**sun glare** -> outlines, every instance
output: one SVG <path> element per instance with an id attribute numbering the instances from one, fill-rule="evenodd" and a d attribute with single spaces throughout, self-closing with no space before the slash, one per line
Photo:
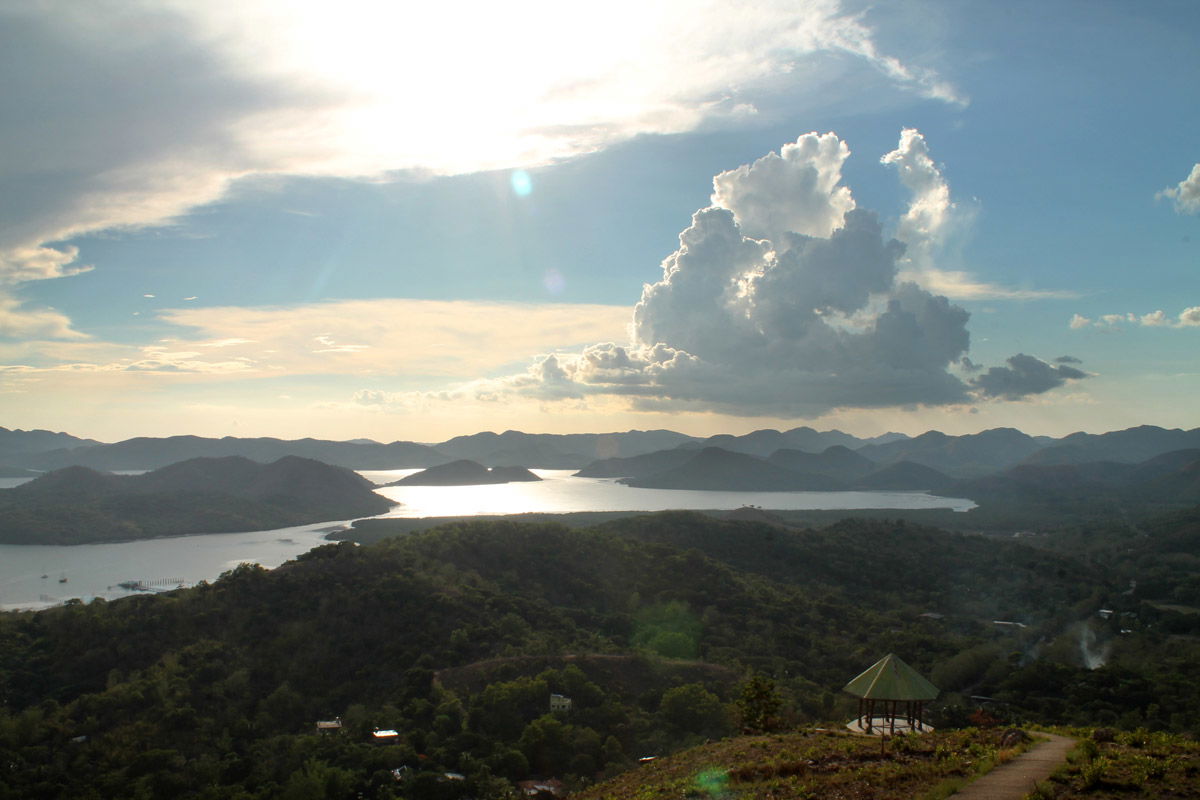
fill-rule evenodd
<path id="1" fill-rule="evenodd" d="M 306 121 L 319 132 L 306 137 L 329 147 L 324 168 L 364 173 L 415 166 L 445 172 L 540 164 L 589 150 L 640 132 L 680 132 L 714 113 L 744 113 L 750 106 L 734 104 L 722 111 L 722 99 L 776 71 L 786 71 L 792 58 L 816 46 L 803 23 L 829 15 L 824 4 L 760 9 L 755 15 L 733 14 L 728 7 L 711 4 L 617 2 L 594 14 L 552 2 L 477 3 L 418 6 L 358 0 L 338 3 L 262 0 L 241 5 L 178 4 L 176 8 L 206 30 L 238 64 L 310 90 L 325 99 L 325 111 Z"/>

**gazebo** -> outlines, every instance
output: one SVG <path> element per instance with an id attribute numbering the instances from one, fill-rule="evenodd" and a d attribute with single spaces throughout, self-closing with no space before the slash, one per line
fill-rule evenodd
<path id="1" fill-rule="evenodd" d="M 940 691 L 910 666 L 893 654 L 888 654 L 848 683 L 842 690 L 859 698 L 859 715 L 846 726 L 852 730 L 873 735 L 931 731 L 932 727 L 925 724 L 922 719 L 924 701 L 936 699 Z"/>

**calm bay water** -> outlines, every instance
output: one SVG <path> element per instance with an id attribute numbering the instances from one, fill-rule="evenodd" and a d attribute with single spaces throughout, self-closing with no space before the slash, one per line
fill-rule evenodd
<path id="1" fill-rule="evenodd" d="M 324 523 L 260 532 L 209 534 L 118 543 L 65 546 L 0 545 L 0 610 L 50 606 L 74 597 L 87 601 L 95 597 L 111 599 L 137 593 L 120 587 L 119 583 L 129 581 L 158 582 L 171 589 L 178 580 L 190 585 L 202 580 L 212 580 L 243 562 L 250 562 L 273 568 L 321 544 L 329 531 L 345 527 L 336 523 Z"/>
<path id="2" fill-rule="evenodd" d="M 707 510 L 720 509 L 728 510 L 751 505 L 771 509 L 836 509 L 892 508 L 903 509 L 948 508 L 965 512 L 976 505 L 969 500 L 937 497 L 920 492 L 754 492 L 671 490 L 632 488 L 608 479 L 572 478 L 572 470 L 533 470 L 543 481 L 466 487 L 412 486 L 380 488 L 378 492 L 402 504 L 381 516 L 410 518 L 535 512 L 562 513 L 585 511 L 655 511 L 677 509 Z M 364 476 L 377 483 L 390 482 L 420 470 L 360 471 Z"/>
<path id="3" fill-rule="evenodd" d="M 210 581 L 242 562 L 254 562 L 271 569 L 325 542 L 325 534 L 349 523 L 329 522 L 260 532 L 212 534 L 108 544 L 62 546 L 0 545 L 0 610 L 54 605 L 68 599 L 116 598 L 134 593 L 117 585 L 122 582 Z M 378 492 L 401 503 L 382 517 L 424 517 L 511 514 L 529 512 L 564 513 L 583 511 L 634 511 L 734 509 L 748 504 L 770 509 L 948 508 L 963 512 L 975 506 L 970 500 L 937 497 L 919 492 L 719 492 L 630 488 L 607 479 L 574 478 L 569 470 L 534 470 L 544 480 L 537 482 L 458 487 L 409 486 L 380 488 Z M 361 471 L 364 476 L 377 483 L 389 482 L 419 470 Z M 0 489 L 21 484 L 25 479 L 2 479 Z"/>

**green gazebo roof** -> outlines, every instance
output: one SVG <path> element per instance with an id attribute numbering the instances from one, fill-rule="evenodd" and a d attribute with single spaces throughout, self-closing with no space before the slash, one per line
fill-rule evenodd
<path id="1" fill-rule="evenodd" d="M 853 695 L 867 699 L 911 701 L 936 699 L 940 691 L 911 667 L 893 654 L 889 654 L 848 683 L 843 690 Z"/>

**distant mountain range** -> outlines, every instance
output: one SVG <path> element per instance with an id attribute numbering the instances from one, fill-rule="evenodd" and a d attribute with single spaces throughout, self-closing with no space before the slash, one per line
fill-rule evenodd
<path id="1" fill-rule="evenodd" d="M 451 458 L 472 460 L 489 466 L 512 465 L 549 469 L 578 469 L 598 459 L 634 456 L 689 444 L 697 440 L 692 437 L 668 430 L 632 431 L 603 434 L 530 434 L 512 430 L 499 434 L 487 432 L 457 437 L 431 446 L 439 453 Z"/>
<path id="2" fill-rule="evenodd" d="M 1074 506 L 1124 504 L 1163 504 L 1176 505 L 1200 503 L 1200 449 L 1191 448 L 1160 454 L 1136 464 L 1107 461 L 1080 463 L 1024 463 L 993 475 L 953 483 L 938 494 L 969 497 L 979 503 L 1068 508 Z"/>
<path id="3" fill-rule="evenodd" d="M 270 438 L 209 438 L 185 435 L 162 438 L 139 437 L 112 444 L 92 444 L 16 454 L 0 449 L 0 463 L 41 470 L 50 470 L 68 466 L 83 466 L 103 470 L 140 470 L 155 469 L 193 458 L 241 457 L 264 463 L 272 462 L 287 456 L 314 459 L 328 464 L 355 469 L 384 469 L 431 466 L 453 460 L 428 446 L 409 442 L 375 443 L 330 441 L 313 439 L 285 440 Z"/>
<path id="4" fill-rule="evenodd" d="M 713 491 L 835 491 L 858 490 L 934 490 L 953 484 L 953 479 L 932 468 L 906 461 L 881 467 L 840 445 L 834 445 L 818 455 L 794 450 L 778 450 L 767 459 L 710 446 L 697 452 L 684 451 L 685 456 L 674 455 L 670 460 L 660 458 L 660 453 L 622 461 L 619 465 L 598 463 L 577 474 L 611 472 L 620 467 L 636 470 L 634 474 L 619 478 L 620 483 L 642 488 L 706 490 Z"/>
<path id="5" fill-rule="evenodd" d="M 0 542 L 19 544 L 62 544 L 137 539 L 188 534 L 271 529 L 331 520 L 340 520 L 382 514 L 395 504 L 373 491 L 374 485 L 353 471 L 289 455 L 266 465 L 240 457 L 190 459 L 140 476 L 115 475 L 76 465 L 53 471 L 13 489 L 0 490 Z"/>
<path id="6" fill-rule="evenodd" d="M 740 436 L 722 434 L 691 441 L 680 445 L 690 449 L 701 449 L 707 447 L 717 447 L 724 450 L 767 458 L 779 449 L 791 449 L 815 453 L 823 451 L 835 445 L 855 449 L 868 445 L 882 444 L 909 439 L 906 435 L 898 433 L 887 433 L 880 436 L 863 439 L 836 430 L 821 432 L 809 427 L 799 427 L 785 431 L 763 429 Z"/>
<path id="7" fill-rule="evenodd" d="M 808 475 L 810 486 L 823 483 L 812 476 L 834 478 L 840 484 L 869 486 L 872 482 L 928 484 L 939 476 L 915 469 L 921 466 L 954 480 L 968 480 L 997 474 L 1019 465 L 1083 464 L 1104 461 L 1135 464 L 1172 451 L 1200 448 L 1200 429 L 1185 430 L 1143 426 L 1101 434 L 1075 433 L 1060 439 L 1030 435 L 1008 427 L 959 436 L 932 431 L 913 437 L 892 433 L 861 439 L 839 431 L 817 431 L 806 426 L 783 431 L 764 429 L 740 436 L 724 435 L 700 438 L 666 430 L 630 431 L 601 434 L 532 434 L 515 431 L 479 433 L 430 444 L 397 441 L 385 444 L 368 440 L 338 441 L 311 439 L 287 440 L 268 438 L 141 437 L 107 445 L 57 432 L 0 430 L 0 468 L 46 470 L 76 465 L 105 470 L 146 470 L 193 458 L 238 456 L 266 463 L 292 454 L 354 469 L 428 468 L 464 459 L 489 467 L 513 465 L 545 469 L 574 469 L 586 477 L 646 479 L 649 475 L 683 467 L 690 459 L 707 448 L 756 457 L 783 471 L 770 480 L 793 480 L 788 473 Z M 897 469 L 867 479 L 888 466 Z"/>
<path id="8" fill-rule="evenodd" d="M 0 455 L 6 463 L 11 463 L 9 457 L 24 454 L 40 453 L 57 449 L 70 449 L 101 444 L 95 440 L 83 439 L 65 433 L 42 430 L 25 431 L 21 430 L 11 430 L 0 426 Z"/>
<path id="9" fill-rule="evenodd" d="M 1071 434 L 1029 456 L 1025 463 L 1038 464 L 1082 464 L 1091 462 L 1106 461 L 1121 463 L 1138 463 L 1170 451 L 1200 448 L 1200 428 L 1185 431 L 1177 429 L 1165 429 L 1154 426 L 1141 426 L 1098 435 L 1079 433 Z"/>

